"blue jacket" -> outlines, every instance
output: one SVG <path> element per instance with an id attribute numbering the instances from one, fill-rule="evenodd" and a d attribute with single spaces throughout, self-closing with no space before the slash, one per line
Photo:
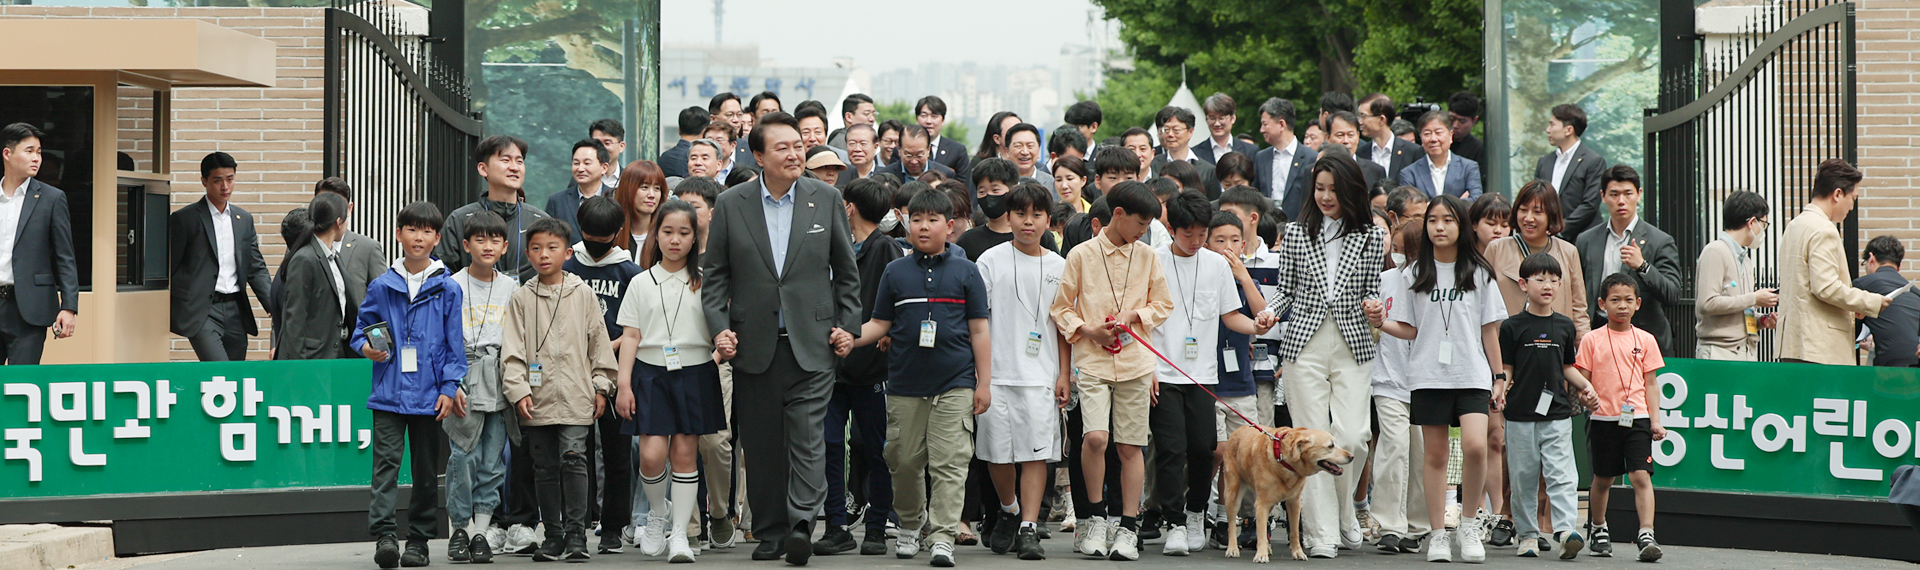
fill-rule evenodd
<path id="1" fill-rule="evenodd" d="M 359 309 L 357 321 L 350 342 L 353 350 L 358 353 L 367 343 L 365 328 L 383 322 L 389 323 L 394 341 L 390 356 L 386 362 L 372 362 L 372 389 L 368 401 L 369 409 L 409 415 L 434 415 L 438 396 L 453 396 L 468 371 L 462 317 L 462 290 L 450 277 L 444 265 L 435 260 L 417 294 L 410 302 L 406 277 L 392 268 L 380 275 L 371 283 Z M 409 345 L 418 351 L 416 372 L 402 373 L 400 363 L 402 348 Z M 394 260 L 396 266 L 405 262 L 404 257 Z"/>

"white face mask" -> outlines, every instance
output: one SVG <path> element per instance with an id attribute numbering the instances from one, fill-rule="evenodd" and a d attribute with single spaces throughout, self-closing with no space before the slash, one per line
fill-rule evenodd
<path id="1" fill-rule="evenodd" d="M 894 210 L 889 210 L 887 214 L 878 226 L 878 230 L 883 233 L 890 232 L 897 226 L 899 221 L 897 215 Z"/>
<path id="2" fill-rule="evenodd" d="M 1398 268 L 1406 266 L 1407 259 L 1404 253 L 1394 252 L 1390 254 L 1390 259 L 1392 260 L 1394 267 Z"/>

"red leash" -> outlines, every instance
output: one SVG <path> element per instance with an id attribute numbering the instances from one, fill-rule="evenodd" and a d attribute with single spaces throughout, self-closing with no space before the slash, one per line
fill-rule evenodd
<path id="1" fill-rule="evenodd" d="M 1138 334 L 1125 324 L 1116 324 L 1123 333 L 1133 337 L 1158 358 L 1192 382 L 1241 419 L 1249 426 L 1253 426 L 1272 441 L 1274 458 L 1289 470 L 1298 473 L 1300 472 L 1284 460 L 1281 448 L 1282 440 L 1260 426 L 1257 422 L 1245 415 L 1186 372 L 1161 353 L 1149 342 Z"/>

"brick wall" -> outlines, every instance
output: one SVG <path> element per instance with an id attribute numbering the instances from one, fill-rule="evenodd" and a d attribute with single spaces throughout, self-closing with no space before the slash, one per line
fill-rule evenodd
<path id="1" fill-rule="evenodd" d="M 0 18 L 135 18 L 196 19 L 273 41 L 278 47 L 277 84 L 268 88 L 186 88 L 173 91 L 171 167 L 174 208 L 191 204 L 205 194 L 198 182 L 198 160 L 212 151 L 227 151 L 240 165 L 233 203 L 254 214 L 262 251 L 270 268 L 276 268 L 285 249 L 277 231 L 284 213 L 309 202 L 312 184 L 322 176 L 323 14 L 318 8 L 165 8 L 0 6 Z M 269 321 L 254 301 L 261 335 L 251 340 L 249 359 L 266 359 Z M 185 339 L 173 337 L 170 346 L 173 360 L 193 360 L 193 355 Z M 104 41 L 126 41 L 128 49 L 138 49 L 137 38 L 100 38 Z"/>
<path id="2" fill-rule="evenodd" d="M 1920 244 L 1920 154 L 1913 151 L 1920 141 L 1920 83 L 1920 15 L 1920 0 L 1878 0 L 1856 3 L 1859 166 L 1866 176 L 1860 201 L 1861 244 L 1877 235 L 1892 235 L 1901 239 L 1910 251 Z M 1904 268 L 1907 278 L 1920 278 L 1920 255 L 1908 254 Z"/>

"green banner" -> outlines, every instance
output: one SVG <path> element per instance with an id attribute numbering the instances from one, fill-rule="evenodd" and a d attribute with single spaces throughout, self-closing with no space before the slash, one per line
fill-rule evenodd
<path id="1" fill-rule="evenodd" d="M 4 435 L 4 461 L 0 461 L 0 497 L 15 498 L 216 491 L 368 485 L 371 468 L 372 419 L 365 405 L 370 391 L 370 364 L 363 360 L 323 360 L 0 367 L 0 435 Z"/>
<path id="2" fill-rule="evenodd" d="M 1899 465 L 1920 464 L 1920 369 L 1668 359 L 1659 374 L 1663 424 L 1670 432 L 1664 441 L 1655 442 L 1656 487 L 1708 491 L 1856 498 L 1885 499 L 1892 470 Z"/>

